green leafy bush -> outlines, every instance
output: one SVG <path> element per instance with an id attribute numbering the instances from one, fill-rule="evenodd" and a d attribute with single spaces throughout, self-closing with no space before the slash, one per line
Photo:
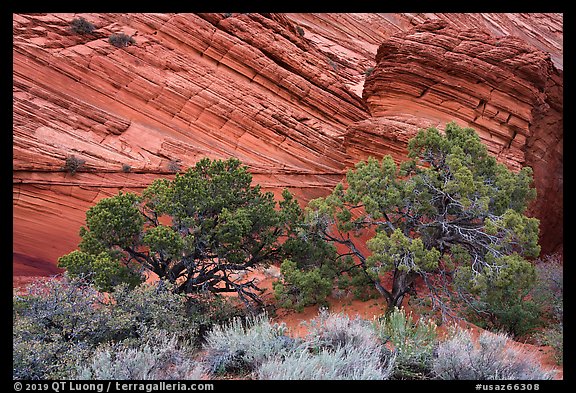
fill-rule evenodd
<path id="1" fill-rule="evenodd" d="M 396 352 L 396 365 L 394 377 L 398 379 L 425 379 L 430 376 L 433 353 L 438 344 L 438 338 L 437 327 L 433 321 L 421 318 L 416 321 L 413 320 L 411 313 L 406 313 L 404 309 L 395 308 L 392 312 L 374 320 L 374 327 L 379 337 L 384 343 L 391 342 Z"/>
<path id="2" fill-rule="evenodd" d="M 289 260 L 285 260 L 281 265 L 281 280 L 273 282 L 273 287 L 279 307 L 289 308 L 293 308 L 300 312 L 308 305 L 317 304 L 326 304 L 326 299 L 332 290 L 333 284 L 331 280 L 323 276 L 320 272 L 320 268 L 314 268 L 310 270 L 301 270 L 297 268 L 297 264 Z"/>
<path id="3" fill-rule="evenodd" d="M 484 328 L 491 330 L 503 330 L 514 336 L 527 335 L 543 325 L 543 309 L 541 304 L 529 296 L 536 283 L 536 273 L 533 265 L 517 255 L 513 254 L 499 259 L 505 260 L 504 264 L 498 267 L 498 275 L 495 269 L 479 280 L 472 277 L 469 270 L 465 273 L 463 269 L 454 276 L 459 288 L 464 288 L 472 294 L 467 303 L 467 310 L 465 314 L 468 320 Z"/>

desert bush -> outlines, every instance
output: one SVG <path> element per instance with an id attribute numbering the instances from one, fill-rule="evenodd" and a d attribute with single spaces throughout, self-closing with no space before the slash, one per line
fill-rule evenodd
<path id="1" fill-rule="evenodd" d="M 13 379 L 36 379 L 67 378 L 73 370 L 75 363 L 87 357 L 91 348 L 103 339 L 107 334 L 107 319 L 102 310 L 101 305 L 103 300 L 102 296 L 90 287 L 80 287 L 72 284 L 64 279 L 53 279 L 45 282 L 37 281 L 32 283 L 27 287 L 24 295 L 14 295 L 13 300 Z"/>
<path id="2" fill-rule="evenodd" d="M 81 17 L 79 18 L 74 18 L 70 24 L 71 31 L 77 34 L 92 34 L 96 28 L 93 24 L 89 22 L 85 19 Z"/>
<path id="3" fill-rule="evenodd" d="M 539 259 L 535 262 L 536 276 L 536 283 L 532 290 L 531 295 L 535 302 L 542 305 L 542 309 L 545 315 L 552 320 L 553 323 L 562 323 L 563 319 L 563 266 L 559 254 L 553 254 Z"/>
<path id="4" fill-rule="evenodd" d="M 535 358 L 528 353 L 524 353 L 520 350 L 509 345 L 509 336 L 503 333 L 496 334 L 482 331 L 476 344 L 468 330 L 459 329 L 449 339 L 440 343 L 432 362 L 432 369 L 434 374 L 438 379 L 457 380 L 544 380 L 553 378 L 553 372 L 543 370 Z"/>
<path id="5" fill-rule="evenodd" d="M 61 336 L 55 335 L 49 340 L 39 340 L 35 339 L 31 336 L 25 334 L 26 329 L 32 325 L 20 322 L 14 324 L 12 364 L 13 362 L 13 379 L 18 380 L 35 380 L 58 379 L 66 379 L 73 375 L 77 363 L 85 361 L 90 357 L 90 346 L 82 342 L 72 342 L 64 340 Z"/>
<path id="6" fill-rule="evenodd" d="M 82 280 L 70 280 L 65 276 L 59 279 L 34 282 L 26 288 L 25 294 L 13 296 L 13 378 L 18 379 L 33 379 L 68 378 L 74 370 L 76 363 L 83 362 L 100 344 L 123 341 L 127 345 L 134 345 L 164 331 L 177 336 L 182 342 L 195 342 L 198 323 L 188 311 L 185 296 L 172 293 L 165 283 L 161 281 L 155 284 L 144 284 L 131 291 L 126 284 L 116 287 L 113 292 L 105 296 Z"/>
<path id="7" fill-rule="evenodd" d="M 85 165 L 86 161 L 83 159 L 77 158 L 76 156 L 72 155 L 70 156 L 69 156 L 65 159 L 65 163 L 62 169 L 73 175 L 80 169 Z"/>
<path id="8" fill-rule="evenodd" d="M 108 345 L 97 349 L 86 365 L 78 365 L 76 379 L 91 380 L 96 379 L 119 380 L 171 380 L 200 379 L 203 374 L 203 369 L 201 364 L 191 359 L 190 354 L 178 344 L 177 337 L 161 331 L 135 346 L 131 346 L 123 343 Z"/>
<path id="9" fill-rule="evenodd" d="M 118 33 L 120 34 L 112 34 L 109 38 L 109 43 L 116 47 L 126 47 L 135 43 L 135 42 L 134 38 L 123 33 Z"/>
<path id="10" fill-rule="evenodd" d="M 15 324 L 26 324 L 26 329 L 14 329 L 26 337 L 35 339 L 39 341 L 52 341 L 56 335 L 67 341 L 76 342 L 86 341 L 92 343 L 100 343 L 106 334 L 108 318 L 104 310 L 104 296 L 90 286 L 82 285 L 82 281 L 69 281 L 65 276 L 44 281 L 35 281 L 27 287 L 24 295 L 13 296 L 14 312 L 13 316 Z"/>
<path id="11" fill-rule="evenodd" d="M 282 356 L 269 357 L 257 370 L 257 378 L 262 379 L 319 379 L 323 380 L 342 379 L 388 379 L 394 368 L 394 355 L 382 345 L 368 321 L 358 318 L 353 319 L 346 315 L 342 314 L 329 313 L 326 309 L 321 309 L 319 315 L 308 323 L 309 332 L 301 343 Z"/>
<path id="12" fill-rule="evenodd" d="M 433 353 L 438 344 L 438 336 L 436 324 L 432 321 L 421 318 L 416 321 L 413 320 L 411 312 L 407 314 L 404 309 L 395 308 L 392 312 L 374 320 L 373 325 L 380 339 L 385 343 L 389 341 L 392 343 L 397 354 L 394 377 L 400 379 L 414 379 L 427 378 L 431 372 L 431 365 Z"/>
<path id="13" fill-rule="evenodd" d="M 174 293 L 172 284 L 166 280 L 160 280 L 154 283 L 144 283 L 133 289 L 126 284 L 117 285 L 110 295 L 112 299 L 108 309 L 109 317 L 108 326 L 110 333 L 109 340 L 119 341 L 129 339 L 139 340 L 143 337 L 142 332 L 165 331 L 175 335 L 180 339 L 194 343 L 198 334 L 199 324 L 204 316 L 190 312 L 188 303 L 189 299 L 186 295 Z"/>
<path id="14" fill-rule="evenodd" d="M 187 313 L 198 326 L 197 337 L 197 344 L 202 346 L 205 342 L 205 338 L 214 325 L 221 325 L 229 322 L 235 318 L 246 318 L 248 310 L 240 305 L 240 301 L 236 298 L 219 295 L 206 291 L 193 296 L 189 296 L 187 304 Z"/>
<path id="15" fill-rule="evenodd" d="M 308 333 L 305 339 L 305 343 L 313 350 L 330 349 L 335 349 L 339 347 L 356 348 L 360 349 L 365 347 L 382 349 L 379 340 L 371 326 L 369 321 L 357 317 L 351 318 L 345 314 L 339 313 L 331 313 L 325 308 L 321 308 L 318 316 L 307 323 L 308 327 Z"/>
<path id="16" fill-rule="evenodd" d="M 334 349 L 322 348 L 319 352 L 313 353 L 306 350 L 293 351 L 283 357 L 274 357 L 264 362 L 257 370 L 257 378 L 263 380 L 383 380 L 388 379 L 392 372 L 394 362 L 393 357 L 383 361 L 381 355 L 381 348 L 369 345 L 359 348 L 346 345 Z"/>
<path id="17" fill-rule="evenodd" d="M 563 365 L 563 326 L 561 323 L 557 323 L 541 331 L 538 336 L 541 341 L 546 345 L 551 346 L 554 351 L 554 356 L 555 360 L 558 365 Z"/>
<path id="18" fill-rule="evenodd" d="M 204 347 L 206 353 L 204 360 L 208 372 L 214 374 L 251 372 L 267 359 L 289 351 L 297 342 L 286 335 L 287 329 L 284 324 L 272 324 L 264 313 L 254 316 L 250 316 L 245 319 L 237 317 L 225 324 L 217 325 L 207 334 Z"/>
<path id="19" fill-rule="evenodd" d="M 273 282 L 273 286 L 276 298 L 280 307 L 288 308 L 292 308 L 299 312 L 303 311 L 304 307 L 314 304 L 324 304 L 333 287 L 332 281 L 322 276 L 318 267 L 311 270 L 300 270 L 295 262 L 286 259 L 281 265 L 281 271 L 282 279 Z"/>

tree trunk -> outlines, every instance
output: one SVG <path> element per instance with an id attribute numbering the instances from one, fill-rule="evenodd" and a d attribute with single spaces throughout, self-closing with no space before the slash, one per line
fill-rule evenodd
<path id="1" fill-rule="evenodd" d="M 390 298 L 387 301 L 388 310 L 392 311 L 395 307 L 400 308 L 402 304 L 405 294 L 409 292 L 412 288 L 414 281 L 417 276 L 417 274 L 413 272 L 407 272 L 396 269 L 394 272 L 393 281 L 393 285 Z"/>

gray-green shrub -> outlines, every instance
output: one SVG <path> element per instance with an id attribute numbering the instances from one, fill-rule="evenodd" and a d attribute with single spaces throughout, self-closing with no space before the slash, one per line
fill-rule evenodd
<path id="1" fill-rule="evenodd" d="M 450 380 L 545 380 L 553 378 L 555 372 L 543 370 L 536 358 L 510 345 L 508 334 L 482 332 L 475 343 L 469 330 L 459 329 L 448 339 L 440 343 L 432 362 L 432 370 L 436 378 Z"/>
<path id="2" fill-rule="evenodd" d="M 558 365 L 563 365 L 563 325 L 560 323 L 556 323 L 540 332 L 538 338 L 546 345 L 551 346 L 554 351 L 554 359 Z"/>
<path id="3" fill-rule="evenodd" d="M 532 290 L 531 295 L 534 301 L 542 305 L 543 310 L 547 316 L 555 322 L 562 323 L 563 319 L 563 266 L 559 254 L 553 254 L 539 259 L 535 262 L 536 276 L 536 284 Z"/>
<path id="4" fill-rule="evenodd" d="M 329 313 L 326 309 L 322 309 L 317 317 L 309 322 L 309 331 L 302 342 L 286 354 L 282 356 L 269 357 L 258 369 L 256 374 L 259 379 L 307 379 L 322 380 L 355 379 L 388 379 L 394 368 L 395 355 L 383 346 L 369 322 L 360 318 L 351 318 L 344 314 Z"/>
<path id="5" fill-rule="evenodd" d="M 144 284 L 131 291 L 126 284 L 119 286 L 110 294 L 106 296 L 81 280 L 70 280 L 65 276 L 61 278 L 34 282 L 27 287 L 24 293 L 13 296 L 13 379 L 64 379 L 70 377 L 75 369 L 75 365 L 86 360 L 97 347 L 104 343 L 123 341 L 132 345 L 142 342 L 162 331 L 177 335 L 180 340 L 191 343 L 196 341 L 197 331 L 197 321 L 187 313 L 186 296 L 172 293 L 163 281 L 152 284 Z"/>
<path id="6" fill-rule="evenodd" d="M 308 322 L 308 333 L 305 339 L 305 343 L 313 349 L 336 349 L 337 347 L 360 348 L 368 347 L 373 348 L 380 347 L 380 342 L 371 326 L 369 321 L 362 319 L 358 317 L 352 318 L 345 314 L 339 313 L 331 313 L 322 307 L 317 317 Z"/>
<path id="7" fill-rule="evenodd" d="M 115 287 L 111 295 L 112 300 L 108 308 L 110 318 L 108 323 L 111 339 L 118 341 L 132 338 L 138 340 L 143 337 L 141 331 L 163 330 L 177 335 L 180 339 L 194 341 L 198 333 L 198 325 L 197 320 L 201 317 L 188 312 L 188 297 L 183 294 L 178 294 L 173 291 L 174 285 L 166 280 L 161 280 L 154 283 L 144 283 L 133 289 L 126 284 L 121 284 Z"/>
<path id="8" fill-rule="evenodd" d="M 88 356 L 91 347 L 104 340 L 107 334 L 107 317 L 102 311 L 103 296 L 89 286 L 77 286 L 64 279 L 51 279 L 44 282 L 40 281 L 34 282 L 27 287 L 24 294 L 13 295 L 13 379 L 39 379 L 66 378 L 74 368 L 74 364 Z"/>
<path id="9" fill-rule="evenodd" d="M 366 345 L 360 348 L 350 346 L 350 343 L 333 349 L 323 348 L 318 352 L 312 353 L 300 346 L 300 350 L 293 351 L 283 357 L 277 357 L 271 358 L 262 364 L 257 371 L 257 378 L 263 380 L 384 380 L 389 378 L 393 369 L 393 358 L 389 358 L 387 362 L 382 360 L 382 350 L 376 346 Z"/>
<path id="10" fill-rule="evenodd" d="M 230 322 L 215 326 L 206 336 L 204 348 L 206 352 L 204 360 L 208 372 L 212 374 L 252 372 L 259 365 L 269 358 L 283 354 L 290 350 L 295 345 L 295 340 L 286 335 L 287 331 L 285 324 L 271 323 L 265 313 L 254 316 L 250 316 L 245 319 L 238 317 L 233 318 Z"/>
<path id="11" fill-rule="evenodd" d="M 123 343 L 108 345 L 98 349 L 87 363 L 78 367 L 76 379 L 89 380 L 170 380 L 201 379 L 204 374 L 203 365 L 191 359 L 191 353 L 179 345 L 176 336 L 170 335 L 163 330 L 136 346 L 132 346 Z"/>

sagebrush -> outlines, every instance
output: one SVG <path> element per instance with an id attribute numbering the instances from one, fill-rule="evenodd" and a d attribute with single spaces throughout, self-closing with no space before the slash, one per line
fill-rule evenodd
<path id="1" fill-rule="evenodd" d="M 286 335 L 287 331 L 285 325 L 270 322 L 265 313 L 245 318 L 235 317 L 230 322 L 220 325 L 215 325 L 211 331 L 206 336 L 204 348 L 206 352 L 204 359 L 207 371 L 213 374 L 236 373 L 249 373 L 253 371 L 268 358 L 280 355 L 291 349 L 296 341 Z"/>
<path id="2" fill-rule="evenodd" d="M 201 364 L 192 359 L 192 354 L 178 344 L 177 337 L 164 331 L 157 331 L 154 336 L 149 337 L 137 345 L 133 346 L 122 343 L 105 346 L 96 350 L 92 357 L 86 363 L 77 368 L 76 379 L 90 380 L 174 380 L 201 379 L 205 373 Z"/>
<path id="3" fill-rule="evenodd" d="M 525 353 L 511 345 L 511 341 L 506 333 L 499 333 L 481 332 L 476 343 L 468 330 L 458 329 L 451 337 L 439 345 L 432 363 L 433 374 L 439 379 L 458 380 L 545 380 L 552 379 L 555 373 L 542 368 L 533 354 Z"/>

